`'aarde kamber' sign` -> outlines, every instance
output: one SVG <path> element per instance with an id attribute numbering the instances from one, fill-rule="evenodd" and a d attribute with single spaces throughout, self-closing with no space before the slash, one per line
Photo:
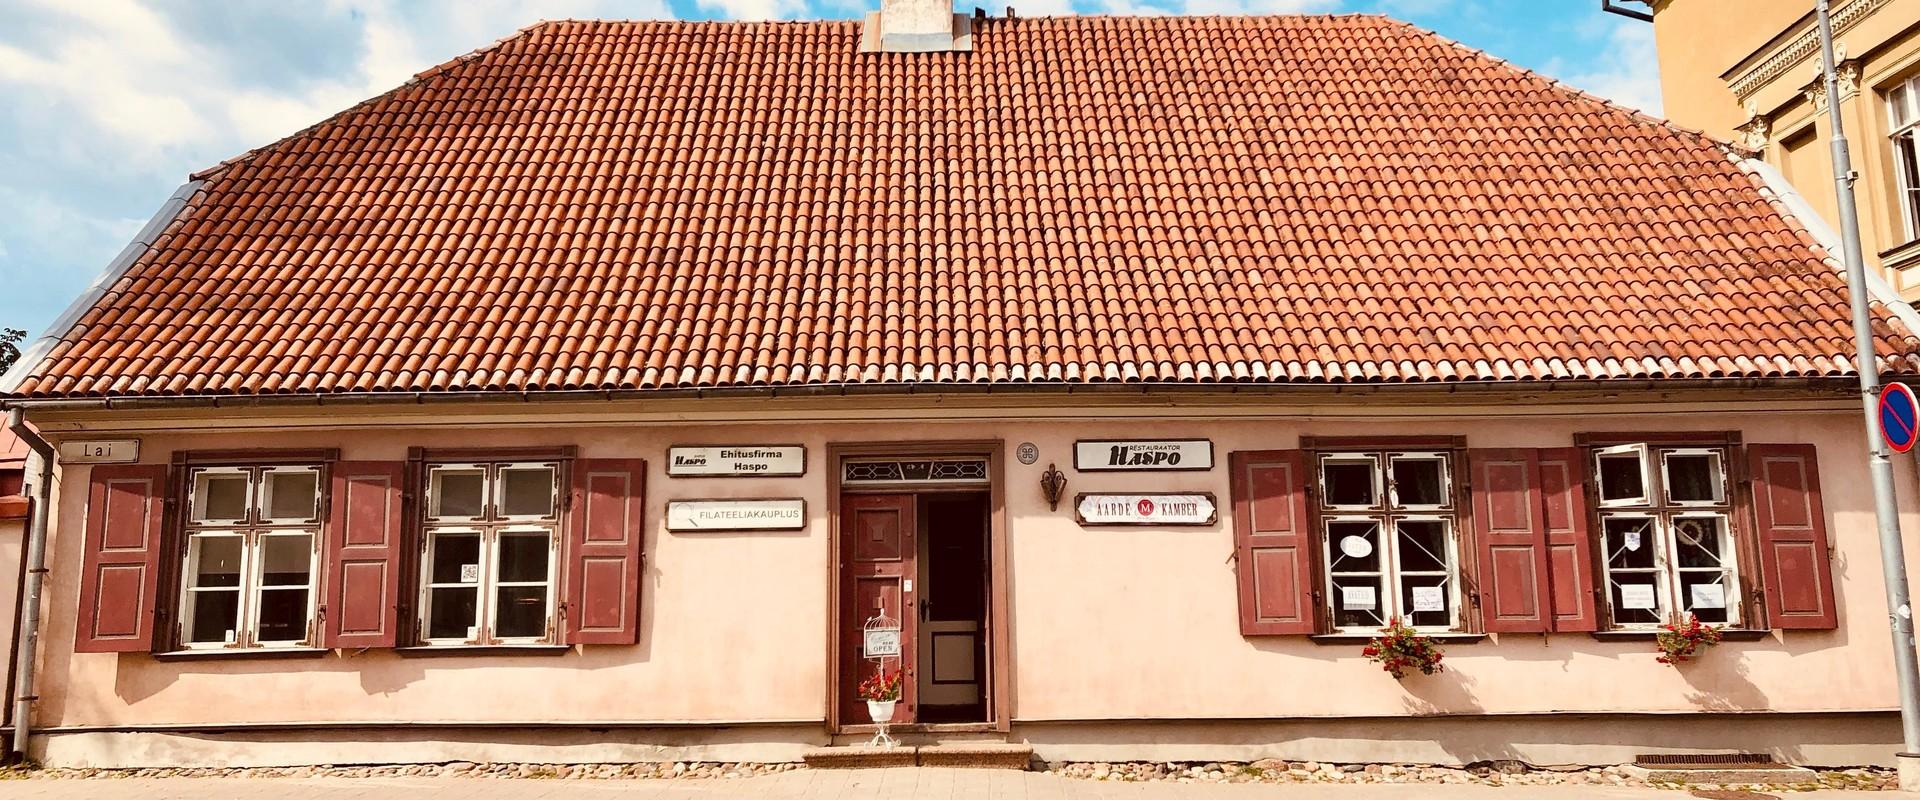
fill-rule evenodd
<path id="1" fill-rule="evenodd" d="M 1132 494 L 1099 494 L 1089 493 L 1076 496 L 1076 516 L 1081 525 L 1212 525 L 1217 519 L 1217 505 L 1211 493 Z"/>
<path id="2" fill-rule="evenodd" d="M 1207 470 L 1213 468 L 1213 454 L 1210 440 L 1204 439 L 1184 440 L 1119 440 L 1079 441 L 1075 443 L 1075 467 L 1081 471 L 1138 471 Z"/>

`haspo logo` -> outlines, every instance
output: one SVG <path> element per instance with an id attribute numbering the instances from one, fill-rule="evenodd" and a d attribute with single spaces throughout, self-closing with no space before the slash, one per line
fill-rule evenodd
<path id="1" fill-rule="evenodd" d="M 1134 445 L 1116 445 L 1109 448 L 1108 466 L 1174 466 L 1180 464 L 1181 454 L 1178 449 L 1170 449 L 1165 446 L 1153 447 L 1145 447 Z"/>

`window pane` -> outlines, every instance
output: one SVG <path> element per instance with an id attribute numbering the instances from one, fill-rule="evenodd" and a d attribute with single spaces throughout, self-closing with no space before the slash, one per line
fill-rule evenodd
<path id="1" fill-rule="evenodd" d="M 1331 581 L 1333 588 L 1331 599 L 1335 614 L 1335 624 L 1341 628 L 1375 627 L 1385 626 L 1385 619 L 1382 609 L 1380 586 L 1382 582 L 1380 576 L 1359 576 L 1335 575 Z"/>
<path id="2" fill-rule="evenodd" d="M 193 521 L 246 519 L 249 499 L 249 476 L 243 473 L 219 473 L 201 472 L 196 474 L 193 501 Z"/>
<path id="3" fill-rule="evenodd" d="M 546 635 L 546 602 L 547 586 L 516 586 L 498 588 L 495 628 L 494 635 L 502 638 L 521 637 L 542 637 Z"/>
<path id="4" fill-rule="evenodd" d="M 1675 559 L 1679 568 L 1703 568 L 1722 569 L 1731 560 L 1723 550 L 1723 528 L 1725 520 L 1719 517 L 1681 517 L 1673 519 L 1675 539 Z"/>
<path id="5" fill-rule="evenodd" d="M 499 550 L 498 580 L 504 582 L 545 582 L 548 578 L 548 562 L 550 535 L 543 533 L 525 534 L 512 533 L 499 535 Z"/>
<path id="6" fill-rule="evenodd" d="M 1428 458 L 1395 458 L 1391 463 L 1394 497 L 1399 506 L 1446 506 L 1449 502 L 1446 490 L 1445 463 L 1442 459 Z"/>
<path id="7" fill-rule="evenodd" d="M 190 643 L 201 644 L 231 643 L 235 641 L 240 594 L 238 590 L 190 591 L 188 612 L 189 618 L 186 625 L 187 638 Z"/>
<path id="8" fill-rule="evenodd" d="M 1659 595 L 1653 573 L 1628 573 L 1614 576 L 1609 582 L 1611 606 L 1615 622 L 1626 624 L 1642 624 L 1659 623 L 1665 620 L 1663 599 Z"/>
<path id="9" fill-rule="evenodd" d="M 192 586 L 196 588 L 216 587 L 235 588 L 240 586 L 243 539 L 238 536 L 198 536 L 192 537 L 190 548 Z"/>
<path id="10" fill-rule="evenodd" d="M 1336 573 L 1349 572 L 1377 573 L 1381 571 L 1379 532 L 1378 522 L 1366 520 L 1354 521 L 1336 520 L 1327 522 L 1327 557 L 1332 571 Z"/>
<path id="11" fill-rule="evenodd" d="M 1397 523 L 1397 557 L 1399 568 L 1402 572 L 1447 572 L 1450 563 L 1446 522 L 1441 521 L 1417 520 L 1402 520 Z"/>
<path id="12" fill-rule="evenodd" d="M 1607 553 L 1607 568 L 1612 569 L 1653 569 L 1656 564 L 1653 519 L 1648 517 L 1605 517 L 1603 521 Z"/>
<path id="13" fill-rule="evenodd" d="M 1664 456 L 1666 488 L 1669 501 L 1679 503 L 1695 502 L 1714 503 L 1722 502 L 1724 497 L 1723 471 L 1719 453 L 1695 454 L 1669 453 Z"/>
<path id="14" fill-rule="evenodd" d="M 311 534 L 277 534 L 260 536 L 262 586 L 295 586 L 304 587 L 309 583 L 312 566 L 313 543 Z"/>
<path id="15" fill-rule="evenodd" d="M 1625 502 L 1645 499 L 1646 493 L 1642 455 L 1636 452 L 1605 454 L 1597 455 L 1599 496 L 1602 501 L 1616 501 Z"/>
<path id="16" fill-rule="evenodd" d="M 1730 621 L 1729 607 L 1734 603 L 1723 572 L 1681 572 L 1680 577 L 1681 589 L 1680 598 L 1684 609 L 1699 617 L 1702 622 L 1713 623 L 1725 623 Z"/>
<path id="17" fill-rule="evenodd" d="M 1325 505 L 1332 506 L 1372 507 L 1377 505 L 1375 481 L 1375 463 L 1372 459 L 1362 460 L 1329 460 L 1322 463 L 1322 479 Z"/>
<path id="18" fill-rule="evenodd" d="M 503 496 L 501 503 L 501 513 L 508 516 L 537 516 L 544 517 L 553 515 L 555 472 L 551 467 L 525 468 L 515 468 L 501 469 L 501 485 Z"/>
<path id="19" fill-rule="evenodd" d="M 1909 124 L 1912 120 L 1908 102 L 1908 92 L 1906 84 L 1895 85 L 1888 95 L 1889 108 L 1892 126 L 1895 129 L 1902 128 Z"/>
<path id="20" fill-rule="evenodd" d="M 304 640 L 307 634 L 309 592 L 305 587 L 293 589 L 267 589 L 260 592 L 258 619 L 258 640 L 262 642 L 294 642 Z"/>
<path id="21" fill-rule="evenodd" d="M 1401 583 L 1400 607 L 1404 610 L 1403 617 L 1408 624 L 1418 627 L 1448 627 L 1452 625 L 1452 601 L 1449 577 L 1444 575 L 1422 576 L 1403 576 Z"/>
<path id="22" fill-rule="evenodd" d="M 477 624 L 478 586 L 456 586 L 430 589 L 430 602 L 431 607 L 427 637 L 435 639 L 452 639 L 467 640 L 474 637 L 474 629 Z"/>
<path id="23" fill-rule="evenodd" d="M 262 507 L 267 518 L 276 520 L 299 521 L 317 519 L 318 472 L 305 470 L 275 470 L 264 473 Z"/>
<path id="24" fill-rule="evenodd" d="M 444 584 L 479 583 L 480 536 L 476 533 L 432 533 L 431 538 L 431 567 L 430 584 Z"/>
<path id="25" fill-rule="evenodd" d="M 482 469 L 437 469 L 433 471 L 430 492 L 429 514 L 436 517 L 475 518 L 482 516 L 484 509 L 485 474 Z"/>

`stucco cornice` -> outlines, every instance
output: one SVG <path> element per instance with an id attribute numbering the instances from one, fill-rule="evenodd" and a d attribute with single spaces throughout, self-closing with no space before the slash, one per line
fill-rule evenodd
<path id="1" fill-rule="evenodd" d="M 1795 67 L 1813 56 L 1819 49 L 1818 31 L 1809 25 L 1743 69 L 1737 68 L 1726 81 L 1739 101 L 1743 103 L 1760 89 L 1789 72 Z M 1833 10 L 1832 23 L 1836 35 L 1843 33 L 1892 0 L 1852 0 Z"/>

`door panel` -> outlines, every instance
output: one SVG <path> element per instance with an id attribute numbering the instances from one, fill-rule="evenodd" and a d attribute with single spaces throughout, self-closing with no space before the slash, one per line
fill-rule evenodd
<path id="1" fill-rule="evenodd" d="M 875 674 L 879 667 L 904 670 L 902 697 L 893 719 L 895 723 L 915 722 L 918 697 L 915 685 L 917 613 L 913 595 L 916 543 L 915 497 L 911 494 L 847 494 L 841 500 L 842 573 L 844 577 L 839 701 L 841 726 L 868 724 L 870 717 L 857 689 L 861 682 Z M 870 618 L 883 615 L 899 621 L 901 628 L 901 656 L 879 662 L 863 657 L 863 629 Z"/>

